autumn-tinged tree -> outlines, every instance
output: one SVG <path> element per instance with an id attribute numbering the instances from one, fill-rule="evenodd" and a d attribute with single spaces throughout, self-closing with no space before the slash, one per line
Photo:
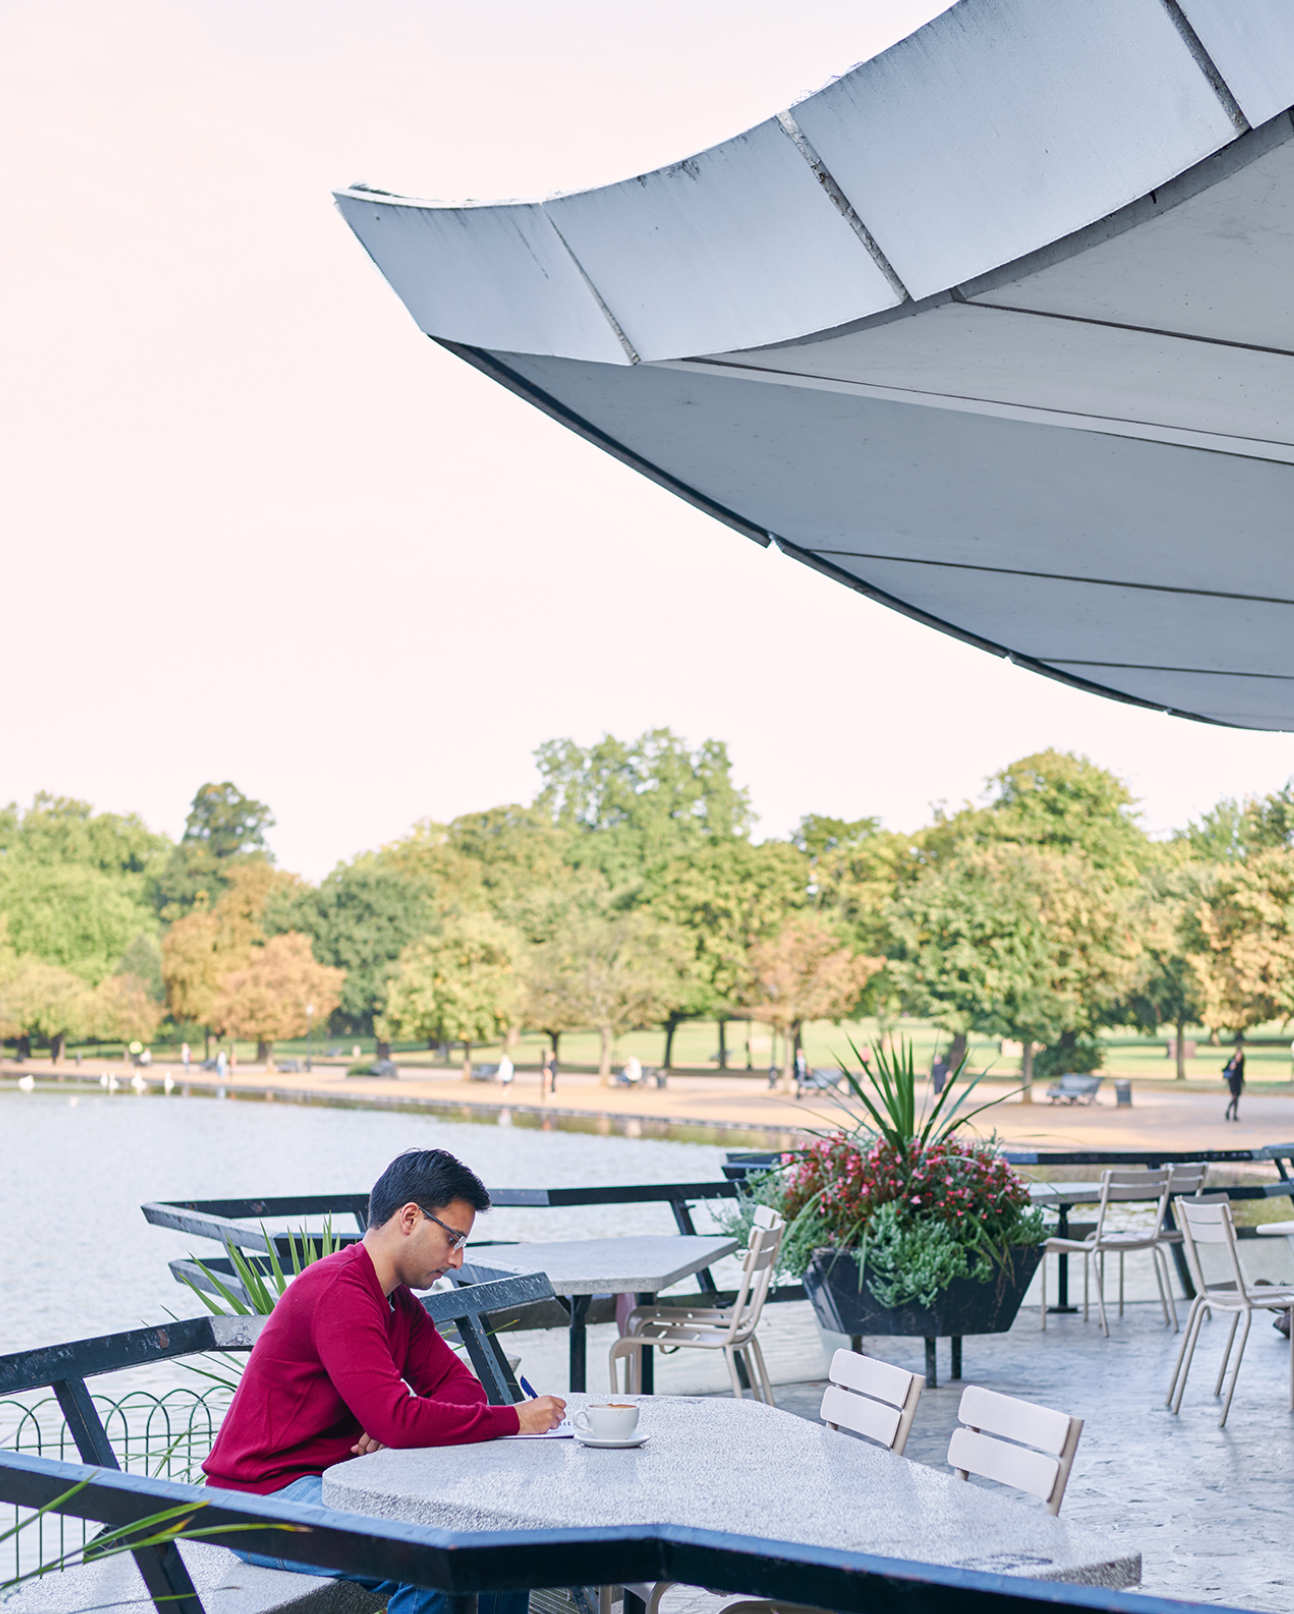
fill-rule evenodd
<path id="1" fill-rule="evenodd" d="M 883 967 L 883 958 L 863 956 L 841 943 L 837 935 L 816 915 L 806 914 L 787 923 L 773 940 L 756 944 L 751 953 L 754 994 L 752 1011 L 784 1034 L 783 1086 L 789 1091 L 793 1084 L 794 1057 L 805 1022 L 813 1020 L 839 1020 L 854 1011 L 869 980 Z"/>
<path id="2" fill-rule="evenodd" d="M 135 1040 L 148 1043 L 156 1036 L 163 1014 L 162 1006 L 150 992 L 146 982 L 125 973 L 107 978 L 92 992 L 86 1017 L 88 1034 L 104 1039 L 128 1043 Z"/>
<path id="3" fill-rule="evenodd" d="M 18 957 L 5 971 L 0 981 L 0 1023 L 11 1028 L 7 1034 L 17 1036 L 26 1044 L 33 1038 L 48 1042 L 53 1062 L 61 1059 L 67 1037 L 80 1037 L 91 1029 L 93 992 L 84 979 L 69 970 L 34 957 Z"/>
<path id="4" fill-rule="evenodd" d="M 257 1061 L 268 1061 L 274 1041 L 305 1035 L 312 1020 L 322 1020 L 332 1013 L 340 1000 L 344 976 L 343 970 L 319 964 L 312 955 L 309 938 L 301 933 L 285 933 L 251 948 L 246 964 L 223 976 L 212 1009 L 213 1020 L 233 1035 L 257 1040 Z"/>
<path id="5" fill-rule="evenodd" d="M 1242 1032 L 1266 1020 L 1288 1020 L 1294 1013 L 1294 852 L 1277 847 L 1217 866 L 1209 891 L 1190 909 L 1185 927 L 1184 950 L 1198 978 L 1202 1002 L 1201 1021 L 1212 1030 Z"/>
<path id="6" fill-rule="evenodd" d="M 173 919 L 183 915 L 200 902 L 214 903 L 224 890 L 234 869 L 246 861 L 273 862 L 265 835 L 275 822 L 267 805 L 246 796 L 230 781 L 200 785 L 192 801 L 182 837 L 160 872 L 156 886 L 156 903 L 164 918 Z"/>
<path id="7" fill-rule="evenodd" d="M 379 1036 L 462 1042 L 464 1046 L 463 1078 L 470 1079 L 472 1043 L 494 1039 L 516 1016 L 523 990 L 517 968 L 523 944 L 515 931 L 485 913 L 447 914 L 435 931 L 411 944 L 404 952 L 377 1024 Z"/>

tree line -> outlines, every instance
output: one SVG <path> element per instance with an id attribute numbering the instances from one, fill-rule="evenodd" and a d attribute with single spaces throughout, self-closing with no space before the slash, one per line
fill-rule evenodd
<path id="1" fill-rule="evenodd" d="M 177 1034 L 253 1038 L 265 1058 L 275 1041 L 319 1031 L 465 1046 L 541 1031 L 557 1045 L 566 1031 L 596 1030 L 606 1075 L 617 1037 L 635 1027 L 662 1026 L 668 1066 L 676 1027 L 688 1019 L 717 1020 L 724 1064 L 728 1021 L 754 1018 L 780 1031 L 787 1079 L 804 1023 L 871 1014 L 885 1026 L 912 1014 L 946 1031 L 956 1060 L 971 1032 L 1019 1040 L 1025 1076 L 1096 1067 L 1101 1027 L 1175 1028 L 1180 1076 L 1187 1024 L 1233 1034 L 1294 1015 L 1294 784 L 1260 800 L 1227 800 L 1164 840 L 1146 835 L 1126 784 L 1082 757 L 1050 751 L 1023 758 L 988 779 L 983 801 L 939 810 L 912 834 L 884 829 L 877 819 L 807 814 L 788 838 L 755 840 L 752 806 L 718 740 L 694 749 L 664 728 L 631 740 L 549 741 L 536 752 L 541 785 L 533 801 L 417 824 L 404 838 L 340 864 L 316 885 L 276 867 L 268 843 L 272 812 L 227 781 L 199 788 L 178 842 L 152 832 L 137 818 L 46 795 L 0 811 L 0 1038 L 60 1055 L 69 1039 L 150 1040 L 167 1020 Z"/>

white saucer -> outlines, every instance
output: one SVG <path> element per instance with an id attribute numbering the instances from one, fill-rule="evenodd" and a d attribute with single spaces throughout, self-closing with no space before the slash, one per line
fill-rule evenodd
<path id="1" fill-rule="evenodd" d="M 613 1449 L 640 1447 L 649 1437 L 646 1433 L 639 1433 L 624 1439 L 602 1439 L 576 1431 L 574 1439 L 584 1446 L 602 1449 Z"/>

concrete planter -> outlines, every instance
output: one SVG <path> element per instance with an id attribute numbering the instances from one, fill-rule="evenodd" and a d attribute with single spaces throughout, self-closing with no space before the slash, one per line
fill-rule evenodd
<path id="1" fill-rule="evenodd" d="M 1005 1262 L 996 1266 L 990 1280 L 957 1279 L 939 1294 L 931 1307 L 908 1304 L 897 1307 L 885 1307 L 874 1295 L 865 1277 L 860 1287 L 857 1255 L 853 1251 L 816 1250 L 804 1275 L 804 1287 L 823 1328 L 857 1338 L 864 1336 L 917 1336 L 926 1339 L 927 1380 L 934 1385 L 934 1342 L 939 1335 L 953 1337 L 953 1378 L 960 1378 L 961 1338 L 966 1335 L 1009 1331 L 1042 1255 L 1042 1245 L 1010 1246 Z"/>

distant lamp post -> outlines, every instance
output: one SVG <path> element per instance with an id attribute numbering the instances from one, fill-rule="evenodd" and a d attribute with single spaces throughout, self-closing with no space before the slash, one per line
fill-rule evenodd
<path id="1" fill-rule="evenodd" d="M 315 1010 L 313 1003 L 308 1003 L 305 1009 L 307 1020 L 307 1043 L 306 1072 L 312 1071 L 313 1063 L 313 1045 L 312 1041 L 313 1021 Z"/>

